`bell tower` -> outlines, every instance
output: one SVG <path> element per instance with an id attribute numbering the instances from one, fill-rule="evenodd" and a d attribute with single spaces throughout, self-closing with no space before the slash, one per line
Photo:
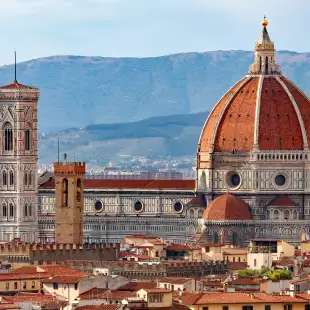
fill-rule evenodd
<path id="1" fill-rule="evenodd" d="M 83 244 L 83 224 L 84 202 L 84 178 L 86 167 L 85 162 L 82 163 L 78 162 L 67 162 L 65 154 L 65 162 L 54 162 L 55 186 L 55 227 L 56 225 L 55 234 L 55 243 Z"/>

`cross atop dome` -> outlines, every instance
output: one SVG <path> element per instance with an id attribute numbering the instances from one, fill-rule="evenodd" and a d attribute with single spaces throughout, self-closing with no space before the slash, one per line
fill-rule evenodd
<path id="1" fill-rule="evenodd" d="M 275 61 L 274 53 L 275 54 L 274 42 L 271 41 L 269 34 L 267 30 L 268 22 L 265 15 L 262 24 L 263 27 L 260 40 L 256 42 L 255 49 L 255 58 L 254 63 L 250 66 L 249 75 L 269 75 L 280 74 L 280 67 Z"/>

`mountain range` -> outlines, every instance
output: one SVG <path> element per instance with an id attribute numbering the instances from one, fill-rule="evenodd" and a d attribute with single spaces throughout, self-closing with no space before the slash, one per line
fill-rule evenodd
<path id="1" fill-rule="evenodd" d="M 96 163 L 105 163 L 118 156 L 149 156 L 154 159 L 170 156 L 174 158 L 195 158 L 195 154 L 199 135 L 208 112 L 225 92 L 239 79 L 247 73 L 249 64 L 253 62 L 254 56 L 252 52 L 242 51 L 215 51 L 202 53 L 187 53 L 149 58 L 116 58 L 69 56 L 55 56 L 27 61 L 17 65 L 18 79 L 21 83 L 39 87 L 41 91 L 39 103 L 39 128 L 40 132 L 39 147 L 40 162 L 48 163 L 55 159 L 57 151 L 57 139 L 60 139 L 61 151 L 76 154 Z M 276 54 L 283 73 L 294 81 L 306 94 L 310 94 L 310 54 L 282 51 Z M 13 81 L 14 67 L 11 65 L 0 67 L 0 84 L 7 84 Z"/>
<path id="2" fill-rule="evenodd" d="M 32 60 L 17 64 L 17 76 L 20 83 L 27 84 L 39 87 L 41 91 L 41 95 L 39 103 L 39 126 L 40 132 L 50 132 L 72 127 L 84 127 L 91 124 L 106 124 L 132 122 L 158 116 L 195 113 L 210 110 L 216 102 L 234 83 L 248 72 L 248 67 L 254 58 L 253 53 L 245 51 L 217 51 L 201 53 L 187 53 L 149 58 L 114 58 L 71 56 L 54 56 Z M 310 94 L 310 55 L 306 53 L 297 53 L 286 51 L 278 52 L 277 57 L 282 67 L 282 71 L 306 92 Z M 14 72 L 14 66 L 2 66 L 0 70 L 0 84 L 12 83 Z"/>

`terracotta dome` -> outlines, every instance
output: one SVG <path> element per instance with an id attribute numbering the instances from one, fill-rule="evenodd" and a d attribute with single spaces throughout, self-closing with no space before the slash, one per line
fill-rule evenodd
<path id="1" fill-rule="evenodd" d="M 261 39 L 256 44 L 254 63 L 250 67 L 249 74 L 236 83 L 218 102 L 208 117 L 200 137 L 200 152 L 248 152 L 254 150 L 307 150 L 310 142 L 310 101 L 302 91 L 280 73 L 280 67 L 275 61 L 275 50 L 266 28 L 267 20 L 262 31 Z"/>
<path id="2" fill-rule="evenodd" d="M 241 199 L 229 193 L 218 197 L 209 204 L 203 215 L 203 219 L 207 221 L 212 221 L 233 220 L 252 220 L 253 218 L 249 208 L 248 204 Z"/>

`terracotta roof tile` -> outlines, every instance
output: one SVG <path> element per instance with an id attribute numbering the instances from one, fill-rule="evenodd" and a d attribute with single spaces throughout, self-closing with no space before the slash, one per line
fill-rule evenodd
<path id="1" fill-rule="evenodd" d="M 171 290 L 169 290 L 165 288 L 141 288 L 148 293 L 171 293 Z"/>
<path id="2" fill-rule="evenodd" d="M 218 220 L 253 220 L 251 212 L 247 203 L 238 197 L 229 193 L 218 197 L 211 202 L 208 206 L 203 215 L 203 219 L 207 221 Z"/>
<path id="3" fill-rule="evenodd" d="M 159 279 L 159 282 L 163 283 L 178 284 L 184 284 L 190 281 L 192 281 L 192 278 L 175 277 L 166 277 Z"/>
<path id="4" fill-rule="evenodd" d="M 87 277 L 85 274 L 85 276 L 63 275 L 55 275 L 57 276 L 53 276 L 46 279 L 42 280 L 43 283 L 54 283 L 71 284 L 78 283 L 83 279 Z"/>
<path id="5" fill-rule="evenodd" d="M 14 81 L 14 83 L 6 85 L 0 87 L 0 89 L 35 89 L 35 88 L 21 84 L 16 81 Z"/>
<path id="6" fill-rule="evenodd" d="M 156 180 L 122 179 L 85 179 L 84 184 L 84 189 L 126 189 L 124 188 L 133 189 L 168 189 L 183 190 L 194 191 L 195 187 L 195 180 Z M 41 184 L 39 188 L 42 189 L 55 189 L 55 184 L 54 179 L 50 179 L 45 183 Z"/>
<path id="7" fill-rule="evenodd" d="M 154 281 L 133 281 L 126 284 L 125 284 L 118 288 L 118 290 L 131 291 L 137 291 L 141 289 L 150 289 L 155 288 L 157 287 L 157 283 Z"/>
<path id="8" fill-rule="evenodd" d="M 99 305 L 88 305 L 75 308 L 77 310 L 116 310 L 122 307 L 122 305 L 120 304 L 103 304 Z"/>
<path id="9" fill-rule="evenodd" d="M 267 205 L 268 206 L 281 206 L 279 207 L 286 206 L 296 206 L 296 203 L 289 198 L 288 196 L 284 195 L 279 195 L 270 201 Z"/>

